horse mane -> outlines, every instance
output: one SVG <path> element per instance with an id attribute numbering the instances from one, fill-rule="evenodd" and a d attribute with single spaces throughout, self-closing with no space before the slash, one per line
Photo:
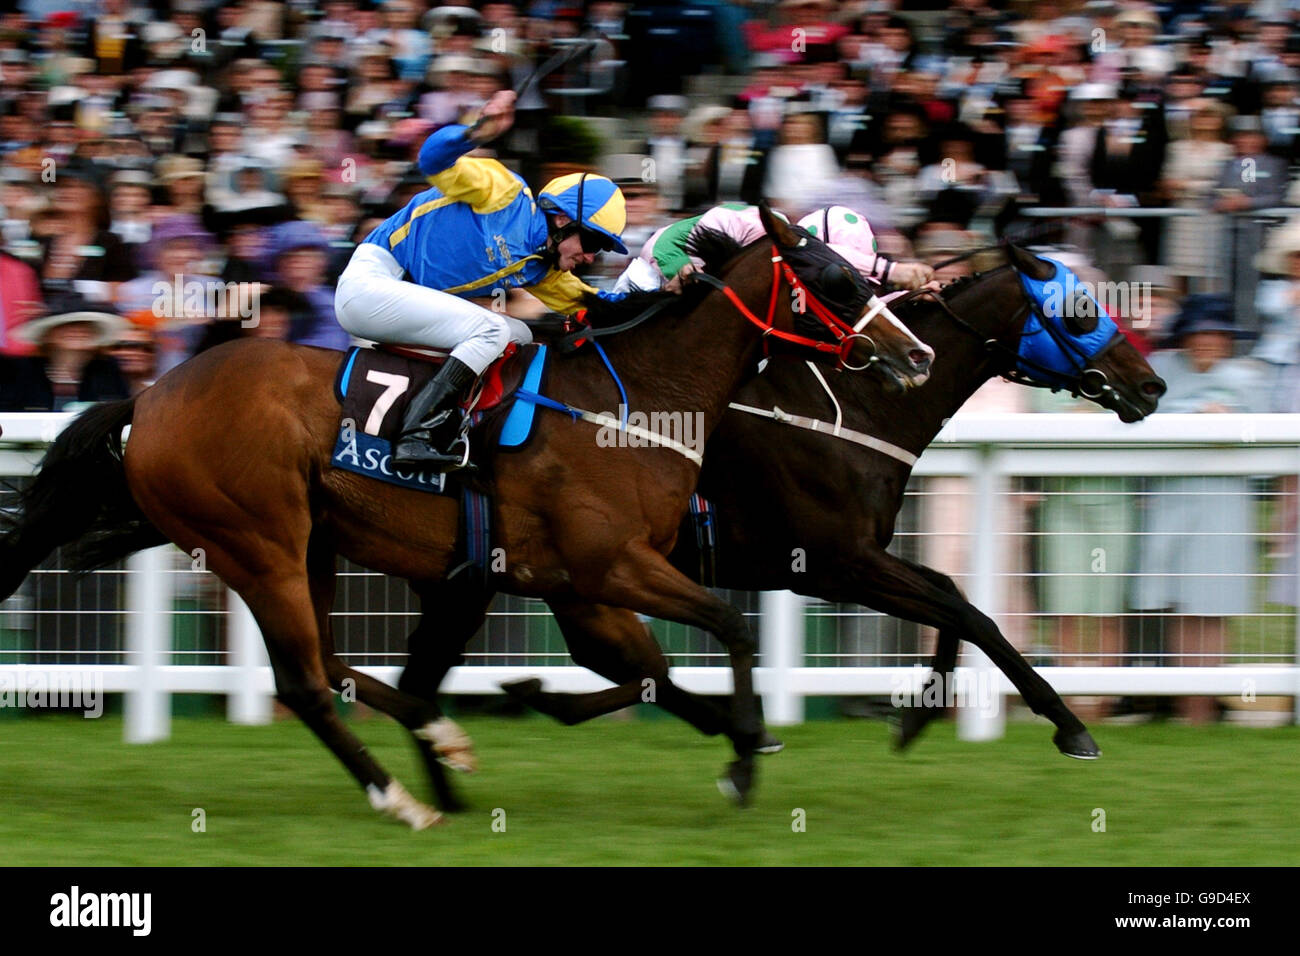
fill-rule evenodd
<path id="1" fill-rule="evenodd" d="M 687 239 L 686 250 L 689 255 L 703 260 L 705 271 L 715 275 L 719 272 L 743 251 L 748 248 L 733 237 L 714 228 L 705 227 L 695 229 Z"/>
<path id="2" fill-rule="evenodd" d="M 995 272 L 1012 267 L 1009 262 L 1003 265 L 980 272 L 958 276 L 944 284 L 937 292 L 938 297 L 945 302 L 965 291 L 979 281 L 988 277 Z M 891 306 L 896 308 L 908 305 L 924 303 L 928 300 L 929 295 L 924 288 L 907 292 L 898 298 L 891 301 Z"/>
<path id="3" fill-rule="evenodd" d="M 982 277 L 984 273 L 974 273 L 959 276 L 942 286 L 940 290 L 940 294 L 945 300 L 951 296 L 965 289 L 965 287 L 972 284 L 978 279 Z"/>

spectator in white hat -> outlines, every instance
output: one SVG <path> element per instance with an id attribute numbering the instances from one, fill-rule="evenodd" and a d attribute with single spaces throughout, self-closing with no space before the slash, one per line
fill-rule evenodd
<path id="1" fill-rule="evenodd" d="M 459 54 L 450 54 L 437 57 L 429 70 L 429 79 L 438 88 L 420 97 L 418 108 L 419 117 L 432 123 L 437 127 L 466 121 L 470 113 L 481 109 L 487 98 L 478 87 L 477 78 L 486 65 L 474 56 Z"/>
<path id="2" fill-rule="evenodd" d="M 1174 56 L 1169 47 L 1159 44 L 1158 37 L 1161 27 L 1159 16 L 1150 8 L 1137 7 L 1121 12 L 1113 21 L 1118 37 L 1108 38 L 1105 51 L 1098 55 L 1094 69 L 1094 78 L 1117 83 L 1124 77 L 1126 71 L 1133 70 L 1155 79 L 1162 78 L 1174 68 Z"/>
<path id="3" fill-rule="evenodd" d="M 790 213 L 801 216 L 817 206 L 818 192 L 824 182 L 837 178 L 841 172 L 833 150 L 827 142 L 820 117 L 811 113 L 793 113 L 784 119 L 781 126 L 779 145 L 770 151 L 764 193 L 773 203 Z"/>
<path id="4" fill-rule="evenodd" d="M 92 302 L 74 294 L 53 299 L 50 311 L 44 316 L 27 322 L 15 330 L 15 335 L 37 347 L 38 354 L 30 357 L 11 357 L 0 359 L 0 411 L 59 411 L 71 404 L 127 398 L 128 387 L 116 363 L 100 351 L 113 342 L 127 323 L 106 305 Z"/>
<path id="5" fill-rule="evenodd" d="M 164 187 L 170 203 L 161 210 L 161 215 L 188 214 L 193 216 L 201 213 L 203 205 L 205 176 L 203 162 L 197 158 L 174 153 L 159 160 L 156 169 L 158 184 Z"/>
<path id="6" fill-rule="evenodd" d="M 1113 85 L 1101 83 L 1084 83 L 1073 90 L 1070 96 L 1069 110 L 1073 121 L 1063 130 L 1058 142 L 1058 160 L 1062 184 L 1070 205 L 1082 206 L 1088 204 L 1092 187 L 1089 168 L 1096 145 L 1098 132 L 1109 113 L 1119 93 Z"/>
<path id="7" fill-rule="evenodd" d="M 684 208 L 684 194 L 688 144 L 682 128 L 689 103 L 684 96 L 660 95 L 649 98 L 647 105 L 649 109 L 650 136 L 640 151 L 651 158 L 662 204 L 666 210 L 679 211 Z"/>

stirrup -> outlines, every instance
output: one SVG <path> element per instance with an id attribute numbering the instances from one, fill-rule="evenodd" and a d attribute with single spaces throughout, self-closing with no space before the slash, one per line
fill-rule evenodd
<path id="1" fill-rule="evenodd" d="M 452 441 L 445 452 L 435 445 L 427 433 L 421 434 L 417 432 L 401 436 L 393 445 L 391 461 L 395 467 L 414 469 L 427 472 L 443 473 L 474 468 L 469 464 L 470 445 L 467 433 L 459 433 Z M 409 458 L 402 455 L 400 449 L 403 444 L 413 444 L 416 449 L 408 449 Z M 458 443 L 463 446 L 459 453 L 454 452 Z"/>
<path id="2" fill-rule="evenodd" d="M 458 441 L 463 447 L 463 452 L 461 462 L 453 468 L 448 471 L 463 470 L 469 468 L 470 448 L 470 444 L 467 435 L 463 434 L 456 439 L 452 446 L 453 449 Z"/>

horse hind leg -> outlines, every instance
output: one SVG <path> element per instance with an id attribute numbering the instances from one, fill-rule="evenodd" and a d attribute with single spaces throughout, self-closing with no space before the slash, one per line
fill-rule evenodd
<path id="1" fill-rule="evenodd" d="M 367 794 L 372 807 L 420 831 L 439 822 L 440 813 L 412 797 L 398 781 L 388 775 L 336 713 L 321 655 L 318 628 L 306 575 L 264 580 L 236 589 L 248 605 L 260 627 L 271 659 L 279 698 L 311 729 L 347 768 Z"/>
<path id="2" fill-rule="evenodd" d="M 478 768 L 472 742 L 459 726 L 441 714 L 434 702 L 422 700 L 350 667 L 331 652 L 322 658 L 329 685 L 336 690 L 352 689 L 359 701 L 395 719 L 408 730 L 425 767 L 437 804 L 446 812 L 460 812 L 467 806 L 457 795 L 445 773 L 446 768 L 471 773 Z"/>
<path id="3" fill-rule="evenodd" d="M 684 690 L 670 679 L 668 662 L 649 628 L 630 611 L 596 605 L 554 604 L 552 610 L 575 662 L 614 682 L 617 687 L 586 694 L 543 692 L 540 681 L 531 678 L 502 685 L 505 690 L 535 709 L 571 726 L 637 703 L 651 703 L 680 718 L 708 737 L 724 733 L 734 740 L 735 734 L 728 712 L 711 698 Z M 780 751 L 784 744 L 765 731 L 756 749 L 758 753 L 768 754 Z"/>
<path id="4" fill-rule="evenodd" d="M 437 700 L 437 691 L 450 669 L 463 661 L 463 648 L 483 624 L 493 594 L 488 591 L 466 592 L 459 584 L 448 582 L 411 581 L 410 585 L 421 601 L 421 615 L 415 629 L 408 638 L 408 660 L 399 679 L 398 690 L 429 702 L 437 716 L 436 724 L 426 726 L 420 736 L 420 752 L 427 765 L 445 766 L 461 772 L 473 772 L 478 766 L 472 741 L 459 725 L 443 714 Z"/>

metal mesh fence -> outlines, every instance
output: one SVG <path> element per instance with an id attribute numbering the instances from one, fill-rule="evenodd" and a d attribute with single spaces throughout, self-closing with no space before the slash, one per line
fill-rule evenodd
<path id="1" fill-rule="evenodd" d="M 1295 526 L 1297 495 L 1294 477 L 1221 477 L 1207 478 L 1050 477 L 1017 479 L 999 509 L 998 608 L 992 609 L 1009 640 L 1036 665 L 1270 664 L 1295 662 L 1297 580 Z M 125 643 L 127 570 L 119 565 L 81 577 L 67 572 L 61 551 L 36 570 L 0 608 L 0 664 L 129 664 Z M 864 667 L 923 663 L 933 651 L 931 630 L 852 605 L 810 601 L 806 609 L 804 665 Z M 343 563 L 333 619 L 338 649 L 354 665 L 400 665 L 420 612 L 418 601 L 404 583 Z M 890 551 L 949 573 L 964 590 L 969 580 L 972 495 L 964 478 L 913 477 Z M 503 595 L 494 600 L 485 626 L 467 647 L 465 664 L 540 666 L 570 663 L 562 635 L 542 601 Z M 175 550 L 170 565 L 174 591 L 171 660 L 174 664 L 220 664 L 227 659 L 226 592 L 212 574 L 194 568 L 190 557 Z M 681 625 L 654 620 L 650 625 L 673 665 L 726 665 L 726 652 L 708 635 Z M 757 626 L 758 594 L 718 590 Z"/>

